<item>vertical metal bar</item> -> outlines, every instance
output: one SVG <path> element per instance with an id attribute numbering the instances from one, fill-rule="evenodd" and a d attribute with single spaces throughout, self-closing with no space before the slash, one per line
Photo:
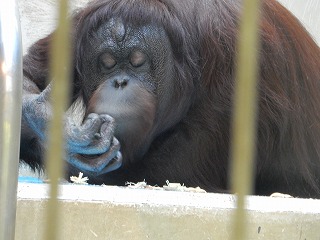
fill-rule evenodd
<path id="1" fill-rule="evenodd" d="M 245 201 L 245 196 L 251 193 L 253 186 L 252 181 L 253 175 L 255 151 L 256 129 L 257 99 L 257 95 L 258 59 L 259 40 L 258 27 L 259 29 L 260 0 L 243 0 L 243 10 L 240 22 L 240 29 L 237 50 L 238 48 L 234 103 L 234 113 L 232 125 L 233 134 L 231 154 L 232 158 L 231 173 L 231 186 L 233 191 L 237 197 L 237 208 L 235 214 L 235 224 L 232 239 L 238 240 L 247 239 L 246 226 Z"/>
<path id="2" fill-rule="evenodd" d="M 20 142 L 21 114 L 22 88 L 22 58 L 21 35 L 19 15 L 17 5 L 15 0 L 0 0 L 0 240 L 14 240 L 16 209 L 16 197 L 18 173 L 19 152 Z"/>
<path id="3" fill-rule="evenodd" d="M 64 132 L 63 117 L 67 107 L 67 101 L 69 93 L 70 83 L 70 66 L 71 60 L 70 35 L 70 21 L 68 18 L 68 0 L 59 0 L 59 12 L 58 25 L 53 37 L 51 49 L 50 70 L 50 79 L 52 83 L 52 91 L 51 93 L 53 117 L 49 125 L 48 147 L 47 154 L 47 165 L 48 175 L 51 182 L 50 187 L 50 197 L 47 210 L 47 224 L 44 239 L 49 240 L 55 240 L 59 238 L 59 209 L 57 197 L 58 197 L 58 184 L 59 179 L 62 175 L 64 154 L 64 147 L 63 134 Z"/>

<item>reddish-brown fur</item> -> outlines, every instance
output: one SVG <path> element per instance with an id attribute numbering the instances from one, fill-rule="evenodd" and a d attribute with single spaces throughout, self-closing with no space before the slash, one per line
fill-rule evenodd
<path id="1" fill-rule="evenodd" d="M 81 62 L 85 54 L 83 48 L 88 34 L 112 16 L 119 16 L 125 21 L 137 26 L 153 23 L 163 27 L 168 35 L 174 56 L 177 86 L 177 101 L 182 101 L 184 89 L 193 89 L 189 99 L 184 99 L 190 106 L 187 113 L 165 131 L 159 132 L 150 144 L 150 148 L 140 160 L 139 165 L 111 173 L 96 181 L 120 184 L 126 181 L 146 180 L 150 184 L 163 184 L 166 179 L 172 182 L 178 181 L 189 186 L 199 186 L 211 191 L 228 191 L 228 179 L 230 136 L 230 120 L 232 113 L 232 100 L 234 81 L 236 45 L 241 0 L 134 0 L 100 0 L 92 3 L 74 16 L 74 29 L 73 33 L 75 58 L 73 100 L 82 94 L 81 69 Z M 268 194 L 278 191 L 306 197 L 320 197 L 320 51 L 318 46 L 301 25 L 298 20 L 275 0 L 264 0 L 261 12 L 261 38 L 260 61 L 259 102 L 255 194 Z M 32 46 L 24 61 L 24 74 L 36 84 L 42 91 L 46 85 L 49 36 Z M 34 165 L 40 160 L 39 154 L 25 150 L 28 146 L 26 142 L 22 142 L 22 158 Z M 163 121 L 171 125 L 170 120 L 164 116 Z M 90 101 L 84 97 L 86 105 Z"/>

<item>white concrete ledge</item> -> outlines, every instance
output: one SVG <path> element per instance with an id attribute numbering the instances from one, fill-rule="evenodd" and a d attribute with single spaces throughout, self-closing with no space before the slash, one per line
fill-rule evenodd
<path id="1" fill-rule="evenodd" d="M 60 194 L 61 204 L 60 212 L 61 216 L 61 239 L 128 239 L 132 240 L 149 239 L 199 240 L 204 239 L 228 239 L 231 233 L 232 214 L 235 207 L 235 199 L 233 195 L 225 194 L 173 192 L 157 190 L 132 189 L 108 186 L 96 186 L 62 185 Z M 293 239 L 320 240 L 320 200 L 289 198 L 277 198 L 250 196 L 248 200 L 248 215 L 249 239 L 266 239 L 289 240 Z M 45 221 L 45 210 L 48 197 L 46 184 L 35 184 L 19 183 L 18 192 L 16 235 L 16 240 L 43 239 L 43 232 Z"/>

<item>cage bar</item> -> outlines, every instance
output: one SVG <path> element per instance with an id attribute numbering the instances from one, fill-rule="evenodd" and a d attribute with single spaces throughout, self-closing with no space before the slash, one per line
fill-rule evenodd
<path id="1" fill-rule="evenodd" d="M 21 118 L 22 86 L 22 51 L 20 21 L 16 0 L 0 0 L 0 112 L 0 192 L 0 240 L 10 240 L 14 239 L 14 235 L 16 214 L 16 197 L 18 173 L 19 150 Z"/>

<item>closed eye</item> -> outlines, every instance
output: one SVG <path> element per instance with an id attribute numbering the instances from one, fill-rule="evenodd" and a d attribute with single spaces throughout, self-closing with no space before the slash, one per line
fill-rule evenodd
<path id="1" fill-rule="evenodd" d="M 101 55 L 99 61 L 100 59 L 100 63 L 102 66 L 103 67 L 107 69 L 112 69 L 117 63 L 117 62 L 112 54 L 108 53 L 105 53 Z"/>
<path id="2" fill-rule="evenodd" d="M 137 50 L 133 52 L 132 52 L 130 56 L 130 64 L 134 67 L 139 67 L 143 65 L 146 61 L 147 58 L 145 54 L 142 52 L 138 50 Z"/>

